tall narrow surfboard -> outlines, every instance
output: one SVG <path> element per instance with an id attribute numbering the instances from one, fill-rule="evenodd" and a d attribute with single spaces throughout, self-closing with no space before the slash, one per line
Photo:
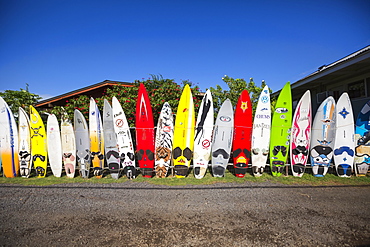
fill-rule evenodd
<path id="1" fill-rule="evenodd" d="M 171 166 L 172 147 L 173 141 L 174 127 L 173 116 L 171 107 L 168 102 L 165 102 L 161 110 L 158 120 L 156 133 L 155 144 L 155 169 L 156 177 L 162 178 L 166 177 L 170 164 Z"/>
<path id="2" fill-rule="evenodd" d="M 252 118 L 252 106 L 249 94 L 247 90 L 243 90 L 239 98 L 235 109 L 234 120 L 234 136 L 232 148 L 233 148 L 233 156 L 234 172 L 237 177 L 244 177 L 250 161 L 251 155 L 250 153 L 251 149 Z"/>
<path id="3" fill-rule="evenodd" d="M 61 123 L 61 139 L 62 145 L 63 161 L 65 172 L 68 178 L 74 178 L 75 174 L 76 164 L 76 144 L 74 131 L 72 122 L 71 121 L 68 115 L 65 111 L 62 116 Z"/>
<path id="4" fill-rule="evenodd" d="M 255 114 L 253 123 L 252 138 L 251 156 L 252 170 L 254 176 L 258 177 L 262 175 L 267 163 L 267 158 L 269 151 L 270 136 L 271 120 L 271 109 L 270 94 L 268 86 L 266 85 L 261 92 L 258 101 Z"/>
<path id="5" fill-rule="evenodd" d="M 117 140 L 119 153 L 120 157 L 120 165 L 126 175 L 128 179 L 132 179 L 136 177 L 136 173 L 135 158 L 133 141 L 132 139 L 130 130 L 127 119 L 121 105 L 116 97 L 112 97 L 112 105 L 114 126 L 115 132 L 117 136 Z"/>
<path id="6" fill-rule="evenodd" d="M 281 176 L 287 160 L 289 153 L 290 136 L 292 120 L 292 100 L 290 83 L 288 81 L 285 85 L 279 95 L 275 106 L 275 110 L 273 114 L 271 130 L 270 153 L 270 166 L 273 176 Z"/>
<path id="7" fill-rule="evenodd" d="M 19 116 L 19 126 L 18 130 L 19 138 L 19 157 L 20 171 L 20 175 L 25 178 L 27 178 L 30 176 L 31 168 L 31 149 L 30 128 L 30 123 L 28 114 L 25 111 L 22 107 L 19 107 L 18 118 Z"/>
<path id="8" fill-rule="evenodd" d="M 46 176 L 48 159 L 47 152 L 47 140 L 45 126 L 41 117 L 36 109 L 31 105 L 30 108 L 30 118 L 31 140 L 31 152 L 34 169 L 35 168 L 37 178 L 42 178 Z"/>
<path id="9" fill-rule="evenodd" d="M 322 102 L 317 111 L 312 125 L 311 138 L 311 145 L 310 156 L 313 175 L 316 177 L 324 177 L 326 174 L 331 164 L 333 157 L 333 153 L 335 133 L 336 111 L 335 113 L 336 104 L 334 99 L 331 95 Z"/>
<path id="10" fill-rule="evenodd" d="M 193 99 L 190 87 L 187 83 L 184 88 L 180 99 L 177 111 L 175 122 L 174 136 L 173 149 L 173 162 L 175 174 L 177 178 L 182 178 L 187 176 L 191 161 L 193 156 L 194 144 L 194 138 L 195 116 Z"/>
<path id="11" fill-rule="evenodd" d="M 104 164 L 104 148 L 103 129 L 100 112 L 96 103 L 94 99 L 90 97 L 89 116 L 89 125 L 90 143 L 90 147 L 93 170 L 94 176 L 97 178 L 102 178 L 103 174 Z"/>
<path id="12" fill-rule="evenodd" d="M 150 178 L 153 176 L 154 168 L 154 121 L 153 116 L 152 109 L 148 95 L 146 90 L 144 84 L 141 83 L 139 87 L 138 96 L 136 107 L 136 137 L 137 153 L 137 157 L 140 169 L 143 177 Z"/>
<path id="13" fill-rule="evenodd" d="M 112 178 L 117 179 L 119 178 L 120 170 L 120 159 L 118 149 L 117 138 L 114 129 L 113 115 L 112 108 L 108 101 L 104 98 L 103 118 L 104 140 L 105 150 L 105 154 L 108 165 L 109 170 L 112 177 Z"/>
<path id="14" fill-rule="evenodd" d="M 350 99 L 347 93 L 343 93 L 338 100 L 336 108 L 336 130 L 334 148 L 334 161 L 337 173 L 339 177 L 350 177 L 352 174 L 354 159 L 354 150 L 355 146 L 354 133 L 354 118 L 351 104 Z"/>
<path id="15" fill-rule="evenodd" d="M 212 95 L 210 90 L 208 89 L 203 97 L 199 110 L 197 118 L 195 130 L 194 149 L 193 165 L 194 173 L 195 178 L 199 179 L 203 178 L 206 173 L 211 156 L 212 139 L 212 135 L 214 122 L 214 111 Z"/>
<path id="16" fill-rule="evenodd" d="M 81 178 L 89 178 L 90 169 L 91 163 L 90 142 L 88 126 L 85 118 L 83 114 L 77 109 L 75 109 L 74 114 L 74 128 L 76 143 L 76 166 L 78 167 Z"/>
<path id="17" fill-rule="evenodd" d="M 214 177 L 223 177 L 225 173 L 228 163 L 232 146 L 233 135 L 234 121 L 234 117 L 232 105 L 230 100 L 226 99 L 223 103 L 219 111 L 217 116 L 213 133 L 212 150 L 212 172 Z"/>
<path id="18" fill-rule="evenodd" d="M 307 90 L 298 103 L 295 110 L 293 117 L 291 136 L 290 151 L 291 167 L 293 176 L 299 177 L 303 176 L 309 155 L 310 140 L 312 120 L 311 105 L 311 97 L 310 90 Z"/>
<path id="19" fill-rule="evenodd" d="M 2 166 L 5 177 L 9 178 L 16 177 L 19 173 L 19 166 L 18 143 L 18 131 L 16 123 L 12 112 L 8 105 L 2 97 L 0 97 L 0 134 L 1 150 L 1 154 Z"/>
<path id="20" fill-rule="evenodd" d="M 56 116 L 54 114 L 50 114 L 49 116 L 48 114 L 46 129 L 47 127 L 47 144 L 49 152 L 48 153 L 50 167 L 52 172 L 55 177 L 61 177 L 63 165 L 63 157 L 61 141 L 61 134 L 58 121 Z"/>
<path id="21" fill-rule="evenodd" d="M 355 171 L 357 176 L 366 176 L 369 168 L 370 162 L 370 101 L 368 101 L 363 107 L 360 112 L 358 116 L 356 121 L 355 138 L 356 143 L 355 152 Z"/>

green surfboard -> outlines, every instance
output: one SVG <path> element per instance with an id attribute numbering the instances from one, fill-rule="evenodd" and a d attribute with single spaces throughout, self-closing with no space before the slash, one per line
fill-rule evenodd
<path id="1" fill-rule="evenodd" d="M 292 121 L 292 100 L 290 82 L 285 84 L 285 85 L 279 95 L 274 109 L 271 127 L 270 156 L 270 166 L 273 176 L 281 176 L 282 173 L 289 154 L 290 134 L 291 127 Z"/>

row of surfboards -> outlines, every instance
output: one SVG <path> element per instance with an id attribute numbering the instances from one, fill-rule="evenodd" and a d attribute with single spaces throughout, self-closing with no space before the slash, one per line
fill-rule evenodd
<path id="1" fill-rule="evenodd" d="M 214 177 L 223 177 L 232 155 L 234 172 L 237 177 L 244 177 L 250 162 L 254 176 L 262 176 L 269 156 L 271 173 L 275 176 L 281 175 L 289 157 L 292 174 L 299 177 L 303 175 L 309 157 L 314 176 L 321 177 L 325 175 L 333 160 L 338 176 L 349 177 L 355 171 L 357 175 L 366 175 L 370 161 L 369 125 L 370 115 L 370 101 L 365 105 L 358 116 L 355 129 L 352 107 L 348 94 L 343 93 L 336 104 L 332 97 L 328 97 L 320 106 L 312 124 L 310 91 L 306 92 L 300 100 L 293 115 L 290 84 L 286 83 L 279 96 L 272 116 L 269 89 L 265 85 L 259 97 L 255 114 L 253 119 L 251 101 L 247 89 L 241 93 L 234 111 L 229 99 L 225 100 L 220 108 L 215 123 L 212 95 L 208 89 L 201 102 L 196 122 L 192 95 L 189 85 L 185 86 L 179 103 L 175 121 L 170 106 L 167 102 L 163 105 L 155 132 L 152 108 L 144 85 L 140 84 L 136 109 L 136 150 L 125 114 L 117 98 L 112 97 L 112 105 L 105 99 L 102 116 L 94 100 L 90 98 L 89 125 L 80 110 L 75 109 L 73 123 L 65 113 L 61 119 L 60 128 L 56 116 L 52 114 L 48 115 L 46 127 L 36 109 L 30 105 L 30 116 L 20 107 L 18 129 L 13 115 L 6 102 L 0 96 L 0 121 L 1 159 L 5 177 L 14 177 L 19 174 L 28 178 L 33 166 L 38 177 L 45 177 L 48 163 L 54 176 L 61 177 L 63 166 L 67 177 L 74 177 L 77 167 L 82 177 L 89 178 L 91 169 L 94 176 L 101 178 L 106 162 L 112 177 L 118 179 L 122 171 L 129 178 L 136 178 L 136 161 L 144 177 L 166 177 L 170 167 L 174 167 L 176 177 L 186 177 L 192 164 L 194 175 L 198 179 L 203 178 L 210 165 Z"/>

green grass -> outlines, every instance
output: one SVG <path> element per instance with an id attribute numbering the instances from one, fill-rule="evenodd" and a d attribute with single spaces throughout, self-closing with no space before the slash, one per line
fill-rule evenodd
<path id="1" fill-rule="evenodd" d="M 171 176 L 171 175 L 165 178 L 145 178 L 140 175 L 135 179 L 131 180 L 132 183 L 147 183 L 159 185 L 172 186 L 199 185 L 206 185 L 218 183 L 233 183 L 242 184 L 247 182 L 260 183 L 272 183 L 290 185 L 300 185 L 323 186 L 333 186 L 340 185 L 357 186 L 370 185 L 370 176 L 362 177 L 353 176 L 350 178 L 342 178 L 332 174 L 328 174 L 324 177 L 320 178 L 312 176 L 312 174 L 305 173 L 302 178 L 290 176 L 273 177 L 269 172 L 265 173 L 260 177 L 255 177 L 248 172 L 244 178 L 237 178 L 227 170 L 224 178 L 215 178 L 208 172 L 203 179 L 195 179 L 191 170 L 187 178 L 176 178 Z M 0 184 L 16 184 L 28 186 L 45 186 L 57 184 L 80 183 L 107 184 L 128 182 L 128 179 L 124 176 L 119 178 L 118 180 L 111 178 L 108 171 L 106 170 L 103 178 L 99 179 L 92 177 L 88 179 L 84 179 L 76 175 L 76 177 L 72 179 L 66 177 L 64 173 L 61 178 L 54 177 L 49 171 L 45 178 L 36 178 L 33 172 L 30 178 L 21 178 L 23 177 L 10 178 L 0 177 Z"/>

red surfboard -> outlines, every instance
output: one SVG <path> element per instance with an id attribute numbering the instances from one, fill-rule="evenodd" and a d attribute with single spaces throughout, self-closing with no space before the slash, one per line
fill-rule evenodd
<path id="1" fill-rule="evenodd" d="M 138 163 L 143 177 L 151 178 L 153 176 L 154 164 L 154 121 L 152 111 L 152 109 L 148 95 L 144 85 L 141 82 L 138 93 L 138 97 L 136 107 L 136 151 Z"/>
<path id="2" fill-rule="evenodd" d="M 247 90 L 243 90 L 238 100 L 235 111 L 234 120 L 234 128 L 233 151 L 233 159 L 235 175 L 238 177 L 244 177 L 250 160 L 251 143 L 252 125 L 252 106 L 249 94 Z"/>

